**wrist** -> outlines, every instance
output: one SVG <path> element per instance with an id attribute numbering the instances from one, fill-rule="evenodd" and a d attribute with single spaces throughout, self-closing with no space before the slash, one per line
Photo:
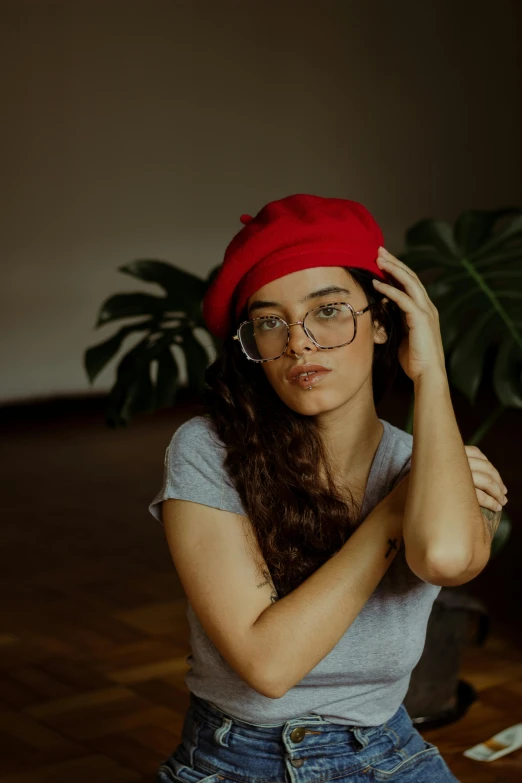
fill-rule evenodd
<path id="1" fill-rule="evenodd" d="M 435 391 L 449 390 L 449 380 L 445 368 L 437 368 L 425 372 L 416 379 L 414 383 L 414 390 L 416 392 L 424 388 Z"/>

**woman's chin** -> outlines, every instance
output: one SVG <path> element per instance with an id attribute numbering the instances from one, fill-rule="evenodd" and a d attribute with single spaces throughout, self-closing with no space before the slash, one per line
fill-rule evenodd
<path id="1" fill-rule="evenodd" d="M 289 407 L 296 412 L 305 415 L 317 415 L 321 413 L 329 411 L 339 406 L 340 402 L 332 399 L 332 395 L 327 393 L 322 393 L 321 389 L 314 389 L 313 386 L 311 390 L 304 390 L 299 388 L 289 390 L 287 387 L 284 394 L 279 394 L 283 402 Z"/>

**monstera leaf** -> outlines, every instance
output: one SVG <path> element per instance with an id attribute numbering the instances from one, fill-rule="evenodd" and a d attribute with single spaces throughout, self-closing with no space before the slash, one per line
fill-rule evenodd
<path id="1" fill-rule="evenodd" d="M 218 268 L 213 269 L 205 281 L 164 261 L 154 260 L 136 260 L 118 270 L 149 283 L 157 283 L 164 291 L 163 297 L 140 292 L 113 294 L 101 305 L 95 328 L 124 319 L 139 319 L 121 326 L 111 337 L 85 351 L 84 366 L 91 385 L 108 363 L 118 354 L 126 338 L 133 333 L 146 333 L 132 348 L 121 357 L 117 366 L 116 381 L 108 397 L 105 422 L 111 427 L 126 426 L 132 416 L 138 413 L 149 413 L 174 403 L 179 386 L 180 366 L 172 346 L 176 346 L 183 352 L 189 387 L 198 393 L 204 389 L 204 372 L 210 360 L 209 352 L 200 341 L 195 330 L 205 330 L 207 344 L 211 342 L 218 351 L 221 342 L 206 331 L 201 310 L 203 297 Z M 155 381 L 153 370 L 154 365 L 156 369 Z"/>
<path id="2" fill-rule="evenodd" d="M 493 211 L 474 210 L 463 213 L 452 227 L 442 220 L 423 219 L 409 229 L 406 235 L 406 249 L 398 257 L 418 274 L 434 269 L 439 273 L 432 283 L 424 283 L 428 294 L 439 311 L 440 325 L 450 383 L 461 391 L 473 405 L 484 376 L 486 353 L 492 350 L 494 362 L 492 384 L 500 404 L 506 407 L 522 408 L 522 209 L 510 207 Z"/>

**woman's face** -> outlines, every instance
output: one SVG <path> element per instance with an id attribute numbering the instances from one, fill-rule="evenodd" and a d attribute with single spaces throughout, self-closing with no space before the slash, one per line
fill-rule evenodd
<path id="1" fill-rule="evenodd" d="M 314 415 L 339 408 L 353 398 L 366 383 L 371 390 L 371 374 L 374 344 L 386 342 L 387 336 L 384 330 L 373 322 L 371 309 L 357 317 L 357 329 L 355 339 L 347 345 L 327 350 L 319 348 L 308 338 L 301 325 L 290 326 L 290 336 L 285 354 L 272 361 L 260 363 L 260 371 L 264 372 L 270 384 L 284 403 L 297 412 L 307 415 Z M 278 315 L 290 324 L 303 320 L 307 312 L 313 308 L 335 302 L 347 302 L 357 311 L 362 310 L 368 303 L 365 293 L 346 270 L 342 267 L 316 267 L 291 273 L 263 286 L 250 296 L 247 303 L 249 320 L 259 316 Z M 286 375 L 292 370 L 305 365 L 314 365 L 327 370 L 308 379 L 293 380 Z M 323 315 L 327 316 L 333 312 L 327 310 Z"/>

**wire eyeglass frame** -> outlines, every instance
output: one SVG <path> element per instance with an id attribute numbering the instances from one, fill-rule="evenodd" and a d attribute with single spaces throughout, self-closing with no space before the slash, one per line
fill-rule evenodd
<path id="1" fill-rule="evenodd" d="M 259 363 L 263 363 L 275 360 L 283 356 L 287 349 L 290 338 L 290 327 L 294 325 L 301 325 L 306 335 L 316 347 L 322 350 L 330 350 L 350 344 L 355 339 L 357 332 L 357 317 L 363 314 L 375 305 L 371 303 L 361 310 L 355 311 L 352 305 L 346 302 L 332 302 L 312 308 L 304 315 L 303 320 L 288 324 L 284 319 L 279 316 L 268 315 L 246 320 L 240 323 L 236 333 L 231 339 L 239 341 L 242 352 L 244 353 L 248 360 Z M 354 324 L 354 334 L 351 340 L 335 346 L 322 346 L 314 339 L 304 323 L 308 314 L 313 311 L 335 306 L 336 305 L 346 305 L 351 311 Z M 285 346 L 283 350 L 278 356 L 267 359 L 253 359 L 246 351 L 241 340 L 240 333 L 241 327 L 246 324 L 275 318 L 283 322 L 287 328 L 287 338 Z"/>

